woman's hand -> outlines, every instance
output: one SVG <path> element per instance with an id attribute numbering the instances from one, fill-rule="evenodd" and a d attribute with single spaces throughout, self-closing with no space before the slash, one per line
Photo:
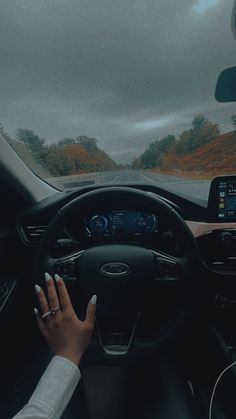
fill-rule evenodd
<path id="1" fill-rule="evenodd" d="M 55 277 L 57 287 L 56 287 L 53 279 L 49 274 L 45 273 L 45 278 L 47 286 L 47 298 L 41 287 L 35 284 L 35 288 L 39 301 L 42 315 L 42 317 L 37 309 L 34 309 L 38 325 L 50 348 L 53 353 L 67 358 L 78 365 L 84 352 L 88 346 L 92 335 L 94 324 L 96 308 L 96 296 L 94 295 L 88 303 L 86 317 L 84 321 L 80 321 L 76 315 L 71 303 L 64 281 L 57 274 Z"/>

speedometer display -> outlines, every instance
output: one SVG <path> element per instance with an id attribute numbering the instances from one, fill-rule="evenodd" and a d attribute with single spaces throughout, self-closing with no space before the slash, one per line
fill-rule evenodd
<path id="1" fill-rule="evenodd" d="M 108 221 L 106 217 L 102 215 L 95 215 L 89 220 L 88 224 L 89 230 L 93 232 L 101 233 L 106 232 L 108 225 Z"/>
<path id="2" fill-rule="evenodd" d="M 107 213 L 99 214 L 95 214 L 89 218 L 86 222 L 86 229 L 88 233 L 93 234 L 102 234 L 111 235 L 124 233 L 129 234 L 134 234 L 136 235 L 148 233 L 153 233 L 158 231 L 158 223 L 157 218 L 155 214 L 150 214 L 142 212 L 125 210 L 119 211 L 114 211 Z"/>
<path id="3" fill-rule="evenodd" d="M 156 218 L 153 214 L 149 215 L 141 213 L 136 217 L 135 224 L 140 232 L 151 232 L 155 231 L 156 225 Z"/>

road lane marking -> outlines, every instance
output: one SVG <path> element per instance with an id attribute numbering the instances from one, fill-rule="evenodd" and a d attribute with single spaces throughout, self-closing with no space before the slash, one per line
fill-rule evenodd
<path id="1" fill-rule="evenodd" d="M 137 172 L 139 175 L 140 176 L 146 179 L 151 182 L 156 184 L 157 182 L 153 180 L 145 175 L 144 175 L 141 173 Z"/>
<path id="2" fill-rule="evenodd" d="M 175 181 L 171 180 L 172 181 L 168 180 L 159 180 L 159 182 L 168 184 L 169 185 L 178 183 L 178 185 L 183 184 L 187 184 L 185 183 L 192 184 L 199 184 L 200 181 L 202 187 L 202 183 L 208 185 L 212 182 L 210 180 L 198 179 L 200 180 L 185 179 L 181 179 L 183 178 L 176 177 L 176 179 Z M 154 183 L 158 183 L 158 179 L 154 180 L 145 175 L 144 175 L 141 173 L 139 173 L 139 175 L 145 178 Z M 174 178 L 173 177 L 172 175 L 165 175 L 160 173 L 160 177 L 164 177 L 163 176 Z M 155 176 L 155 174 L 151 174 L 154 176 Z M 157 173 L 156 176 L 159 176 Z"/>

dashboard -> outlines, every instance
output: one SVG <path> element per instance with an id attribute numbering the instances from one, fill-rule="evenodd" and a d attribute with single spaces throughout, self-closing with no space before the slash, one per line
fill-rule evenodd
<path id="1" fill-rule="evenodd" d="M 233 343 L 231 337 L 234 324 L 230 328 L 232 308 L 235 307 L 235 319 L 236 313 L 236 211 L 236 188 L 236 177 L 221 177 L 214 179 L 211 185 L 208 201 L 199 200 L 178 195 L 154 185 L 118 185 L 135 188 L 147 193 L 152 193 L 164 200 L 186 221 L 197 241 L 205 268 L 204 282 L 209 288 L 210 300 L 218 322 L 223 322 L 222 329 L 229 327 L 229 333 L 226 337 L 229 344 Z M 76 214 L 65 227 L 64 231 L 60 232 L 52 256 L 65 258 L 78 251 L 99 245 L 117 243 L 134 244 L 177 256 L 181 255 L 181 250 L 178 245 L 178 237 L 175 237 L 165 219 L 158 214 L 152 212 L 144 213 L 138 207 L 134 209 L 127 208 L 126 203 L 122 202 L 116 207 L 109 202 L 109 211 L 106 207 L 100 213 L 95 207 L 89 214 L 86 210 L 81 218 Z M 31 256 L 35 254 L 39 242 L 50 222 L 61 208 L 83 194 L 99 188 L 101 186 L 88 186 L 69 193 L 59 193 L 51 198 L 27 208 L 19 214 L 17 226 L 19 237 L 25 251 L 18 251 L 22 260 L 31 260 Z M 166 292 L 170 295 L 171 280 L 164 284 L 167 288 Z M 226 324 L 223 320 L 228 313 Z M 73 283 L 67 285 L 72 287 Z M 102 185 L 106 187 L 110 185 Z"/>
<path id="2" fill-rule="evenodd" d="M 103 242 L 122 241 L 150 242 L 158 247 L 164 238 L 171 236 L 171 231 L 165 220 L 160 218 L 159 214 L 148 213 L 144 213 L 138 209 L 134 210 L 127 209 L 124 201 L 118 208 L 114 208 L 110 205 L 110 211 L 97 212 L 95 207 L 93 212 L 89 214 L 85 213 L 82 219 L 75 217 L 67 227 L 65 232 L 59 238 L 61 244 L 65 243 L 69 250 L 70 238 L 83 246 L 88 246 Z M 215 178 L 212 182 L 210 190 L 208 202 L 191 198 L 187 199 L 181 196 L 165 190 L 153 185 L 126 185 L 126 186 L 142 190 L 160 197 L 163 199 L 184 218 L 195 236 L 199 236 L 206 232 L 216 228 L 212 223 L 219 225 L 226 222 L 230 222 L 234 225 L 236 221 L 236 176 L 225 177 Z M 25 245 L 35 246 L 41 237 L 50 221 L 53 217 L 61 208 L 72 200 L 88 192 L 105 186 L 82 187 L 77 191 L 67 193 L 58 193 L 53 197 L 31 207 L 19 215 L 18 220 L 18 232 Z"/>
<path id="3" fill-rule="evenodd" d="M 148 243 L 158 249 L 161 245 L 166 250 L 175 246 L 173 235 L 165 219 L 161 219 L 159 214 L 147 213 L 138 210 L 131 210 L 121 203 L 118 209 L 111 206 L 109 211 L 97 212 L 95 207 L 91 214 L 85 213 L 83 219 L 74 218 L 59 238 L 58 246 L 65 247 L 66 251 L 73 250 L 73 245 L 78 243 L 80 247 L 112 242 L 136 242 L 144 244 Z M 232 229 L 236 227 L 236 176 L 222 176 L 214 179 L 211 184 L 208 202 L 184 198 L 153 185 L 126 185 L 161 197 L 186 220 L 195 237 L 199 237 L 214 230 L 228 227 L 226 222 L 230 223 L 232 241 L 234 241 L 234 233 Z M 18 221 L 18 232 L 25 245 L 36 246 L 53 216 L 65 205 L 75 198 L 101 186 L 96 187 L 84 187 L 75 192 L 64 194 L 60 193 L 51 199 L 35 205 L 20 214 Z M 230 236 L 223 233 L 224 239 L 230 241 Z"/>
<path id="4" fill-rule="evenodd" d="M 183 217 L 196 238 L 205 268 L 206 268 L 204 280 L 209 285 L 212 305 L 220 316 L 235 307 L 236 316 L 236 183 L 236 177 L 217 177 L 211 184 L 208 202 L 181 196 L 165 190 L 155 185 L 119 185 L 139 189 L 145 192 L 154 194 L 164 200 Z M 66 227 L 64 231 L 59 234 L 56 249 L 58 255 L 63 257 L 69 255 L 78 250 L 109 243 L 131 243 L 161 251 L 174 255 L 179 255 L 181 251 L 178 247 L 178 237 L 175 238 L 165 219 L 158 214 L 151 212 L 146 214 L 138 209 L 129 210 L 123 201 L 118 208 L 112 206 L 112 201 L 109 206 L 109 212 L 105 209 L 100 213 L 96 208 L 90 213 L 86 213 L 80 218 L 76 215 Z M 19 214 L 17 226 L 19 239 L 24 246 L 23 259 L 30 260 L 30 255 L 34 254 L 37 246 L 49 223 L 62 207 L 76 198 L 101 186 L 91 186 L 82 188 L 69 193 L 59 193 L 51 198 L 27 208 Z M 227 325 L 231 321 L 227 319 Z"/>

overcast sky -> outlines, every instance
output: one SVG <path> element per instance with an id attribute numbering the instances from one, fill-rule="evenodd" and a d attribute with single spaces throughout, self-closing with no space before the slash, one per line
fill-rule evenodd
<path id="1" fill-rule="evenodd" d="M 232 129 L 230 117 L 236 110 L 236 104 L 218 104 L 214 98 L 214 90 L 217 77 L 222 69 L 236 64 L 236 43 L 232 34 L 230 24 L 233 0 L 4 0 L 0 1 L 0 120 L 9 134 L 14 136 L 17 128 L 31 128 L 50 143 L 65 137 L 73 137 L 84 134 L 98 139 L 100 147 L 111 154 L 116 161 L 127 162 L 142 153 L 149 142 L 161 138 L 169 133 L 177 135 L 190 126 L 192 118 L 200 111 L 219 124 L 224 132 Z"/>

